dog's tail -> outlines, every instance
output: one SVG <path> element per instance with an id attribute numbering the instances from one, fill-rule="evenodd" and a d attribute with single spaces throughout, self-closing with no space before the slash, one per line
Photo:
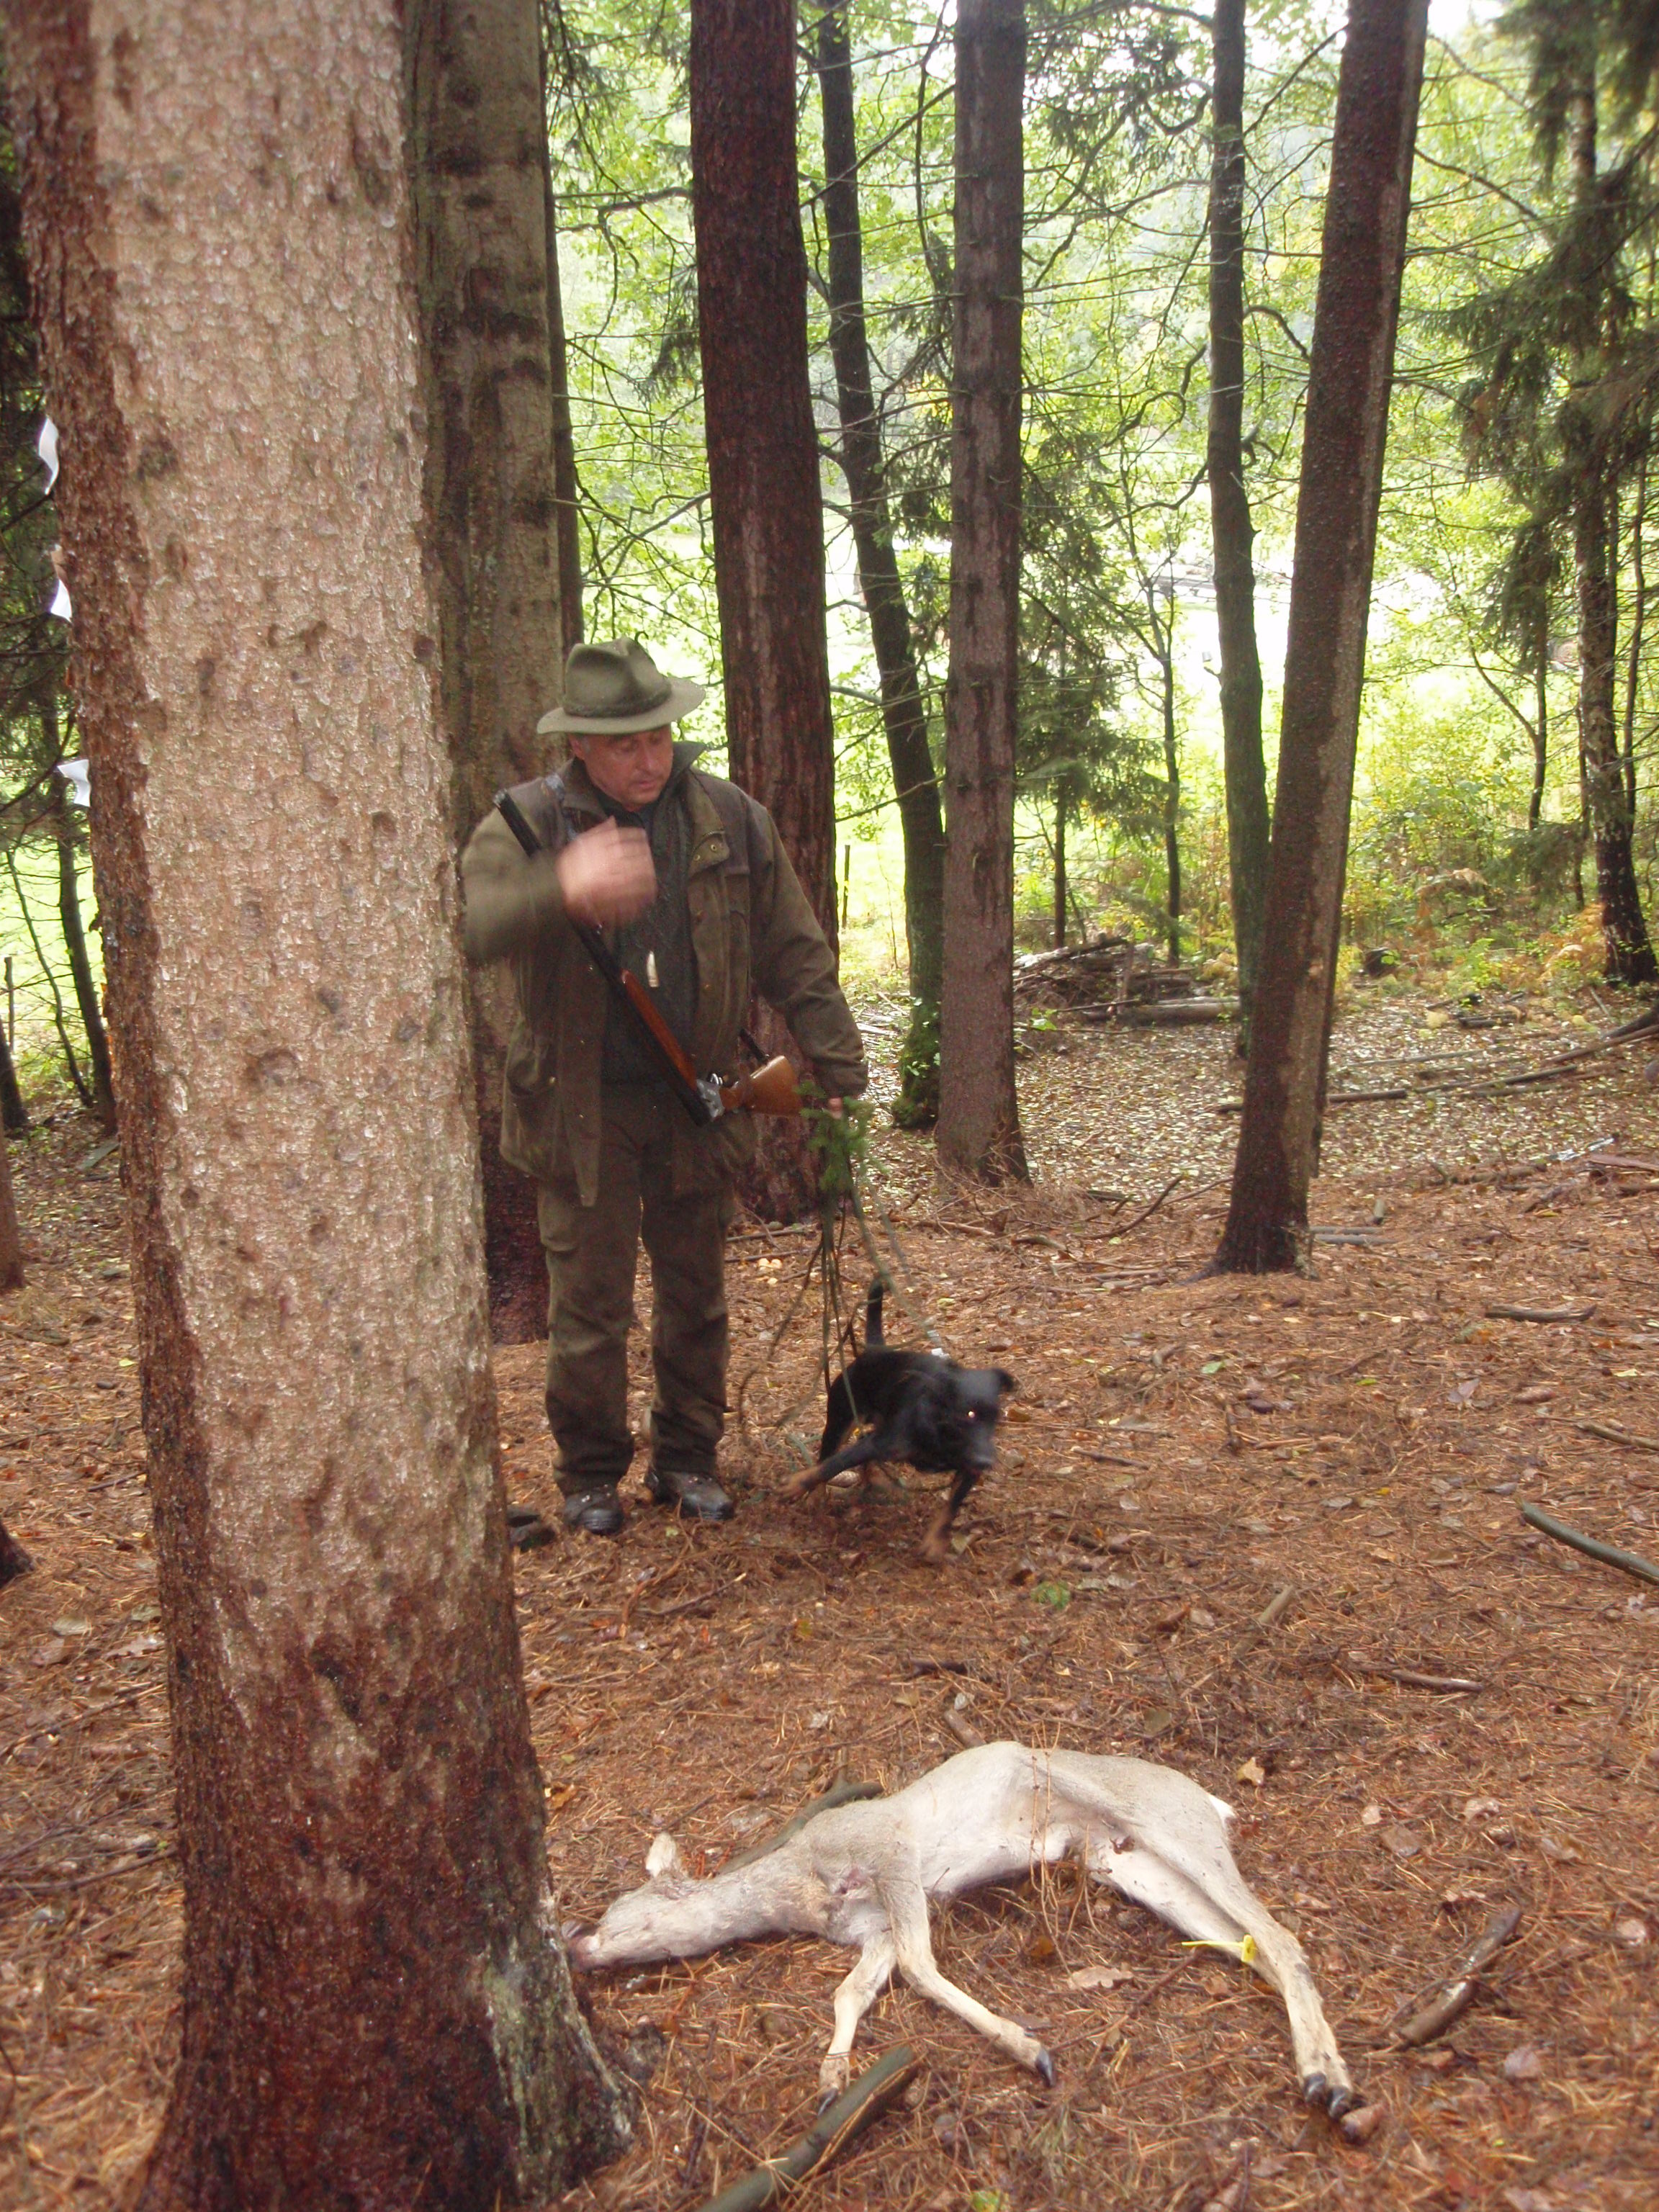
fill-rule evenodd
<path id="1" fill-rule="evenodd" d="M 884 1344 L 883 1330 L 883 1312 L 884 1286 L 882 1279 L 878 1277 L 872 1282 L 867 1296 L 866 1315 L 866 1348 L 882 1348 Z"/>

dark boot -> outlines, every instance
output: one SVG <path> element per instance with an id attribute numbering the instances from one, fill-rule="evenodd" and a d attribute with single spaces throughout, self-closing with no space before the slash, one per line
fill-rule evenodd
<path id="1" fill-rule="evenodd" d="M 625 1515 L 614 1486 L 570 1492 L 566 1498 L 562 1512 L 566 1527 L 574 1531 L 597 1536 L 616 1536 L 623 1531 Z"/>
<path id="2" fill-rule="evenodd" d="M 713 1523 L 731 1519 L 735 1510 L 733 1501 L 713 1476 L 652 1468 L 647 1477 L 647 1491 L 657 1503 L 674 1505 L 683 1518 Z"/>

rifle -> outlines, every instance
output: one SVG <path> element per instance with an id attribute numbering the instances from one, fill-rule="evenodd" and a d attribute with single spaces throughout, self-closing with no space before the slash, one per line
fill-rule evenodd
<path id="1" fill-rule="evenodd" d="M 632 1020 L 678 1101 L 697 1127 L 707 1127 L 733 1109 L 795 1116 L 802 1110 L 793 1066 L 783 1055 L 774 1056 L 750 1073 L 726 1082 L 716 1076 L 700 1078 L 690 1058 L 639 980 L 619 963 L 597 926 L 569 920 L 569 924 L 615 1000 Z M 494 803 L 528 858 L 544 849 L 535 832 L 508 791 L 497 792 Z M 560 805 L 559 815 L 568 844 L 572 836 Z M 758 1060 L 762 1055 L 744 1032 L 744 1040 Z"/>

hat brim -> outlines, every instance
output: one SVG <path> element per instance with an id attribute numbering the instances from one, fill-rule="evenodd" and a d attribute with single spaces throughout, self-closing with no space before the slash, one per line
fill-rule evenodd
<path id="1" fill-rule="evenodd" d="M 538 734 L 621 735 L 656 729 L 678 721 L 702 702 L 706 696 L 706 686 L 685 679 L 670 678 L 668 696 L 659 704 L 644 712 L 629 715 L 600 716 L 557 708 L 541 716 L 537 725 Z"/>

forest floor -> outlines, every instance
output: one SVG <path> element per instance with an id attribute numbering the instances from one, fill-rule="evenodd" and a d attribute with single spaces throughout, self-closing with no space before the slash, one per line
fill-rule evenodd
<path id="1" fill-rule="evenodd" d="M 925 1141 L 886 1135 L 878 1146 L 915 1290 L 957 1353 L 1013 1369 L 1020 1384 L 998 1471 L 972 1496 L 947 1568 L 917 1565 L 927 1486 L 785 1507 L 769 1499 L 791 1461 L 786 1433 L 815 1428 L 816 1306 L 767 1354 L 805 1264 L 807 1239 L 748 1229 L 733 1241 L 734 1377 L 748 1382 L 725 1465 L 743 1510 L 727 1528 L 685 1531 L 639 1499 L 620 1542 L 560 1540 L 517 1561 L 525 1674 L 548 1794 L 553 1875 L 567 1913 L 588 1918 L 634 1884 L 659 1826 L 708 1870 L 842 1773 L 896 1786 L 979 1736 L 1168 1759 L 1238 1807 L 1236 1851 L 1246 1876 L 1303 1942 L 1357 2081 L 1384 2116 L 1362 2147 L 1300 2105 L 1279 2001 L 1243 1971 L 1063 1872 L 979 1893 L 934 1915 L 944 1972 L 1044 2035 L 1060 2071 L 1047 2093 L 957 2021 L 901 1988 L 872 2010 L 858 2056 L 908 2039 L 925 2061 L 908 2100 L 801 2195 L 816 2207 L 974 2212 L 1117 2206 L 1184 2212 L 1431 2205 L 1511 2212 L 1607 2212 L 1659 2199 L 1659 1593 L 1530 1531 L 1522 1498 L 1650 1558 L 1659 1553 L 1659 1078 L 1651 1046 L 1613 1049 L 1553 1085 L 1337 1109 L 1316 1203 L 1323 1240 L 1309 1278 L 1201 1279 L 1222 1221 L 1237 1071 L 1218 1032 L 1100 1033 L 1065 1025 L 1022 1077 L 1036 1188 L 1018 1197 L 942 1189 Z M 110 2205 L 158 2120 L 175 2049 L 178 1929 L 166 1717 L 116 1162 L 67 1111 L 14 1153 L 32 1285 L 0 1305 L 0 1514 L 38 1564 L 0 1597 L 0 2204 Z M 651 2070 L 636 2148 L 568 2203 L 615 2212 L 693 2206 L 805 2129 L 845 1954 L 783 1939 L 587 1984 L 599 2033 Z M 1515 1000 L 1507 1026 L 1468 1033 L 1405 983 L 1350 995 L 1336 1040 L 1337 1082 L 1373 1089 L 1538 1063 L 1619 1018 Z M 554 1509 L 538 1346 L 497 1357 L 509 1494 Z M 1402 2049 L 1389 2030 L 1508 1903 L 1522 1917 L 1464 2014 L 1428 2049 Z M 1572 1322 L 1498 1318 L 1499 1304 L 1583 1310 Z"/>

